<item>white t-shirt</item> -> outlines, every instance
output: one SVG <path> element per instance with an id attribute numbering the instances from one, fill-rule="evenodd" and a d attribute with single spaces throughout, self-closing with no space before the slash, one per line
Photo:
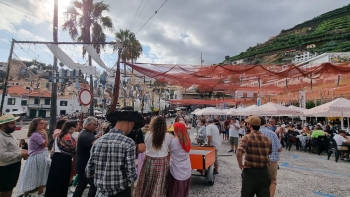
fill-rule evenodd
<path id="1" fill-rule="evenodd" d="M 337 144 L 339 149 L 341 144 L 342 146 L 343 144 L 343 143 L 347 141 L 345 138 L 340 135 L 335 135 L 333 138 Z"/>
<path id="2" fill-rule="evenodd" d="M 166 133 L 162 146 L 163 147 L 159 150 L 155 150 L 152 146 L 152 142 L 153 136 L 151 132 L 148 132 L 145 136 L 145 140 L 146 151 L 146 155 L 152 157 L 163 157 L 167 156 L 169 151 L 169 147 L 170 143 L 173 138 L 172 134 Z"/>
<path id="3" fill-rule="evenodd" d="M 221 147 L 221 139 L 218 127 L 214 124 L 209 124 L 206 128 L 206 132 L 207 136 L 211 136 L 212 138 L 211 145 L 215 146 L 217 150 Z"/>
<path id="4" fill-rule="evenodd" d="M 240 127 L 239 123 L 234 123 L 234 125 L 230 125 L 229 133 L 229 137 L 239 137 L 239 131 Z M 238 129 L 235 127 L 236 125 L 238 128 Z"/>

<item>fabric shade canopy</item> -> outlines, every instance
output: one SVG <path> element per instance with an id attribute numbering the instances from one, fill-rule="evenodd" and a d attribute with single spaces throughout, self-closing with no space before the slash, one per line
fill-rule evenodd
<path id="1" fill-rule="evenodd" d="M 265 116 L 280 116 L 281 114 L 285 114 L 296 115 L 298 116 L 303 114 L 297 109 L 294 109 L 277 104 L 270 102 L 269 103 L 253 108 L 251 108 L 247 110 L 244 111 L 245 115 Z"/>
<path id="2" fill-rule="evenodd" d="M 198 116 L 205 115 L 226 115 L 227 111 L 228 110 L 224 110 L 216 109 L 212 107 L 207 107 L 209 108 L 205 108 L 194 113 L 194 114 Z"/>
<path id="3" fill-rule="evenodd" d="M 304 111 L 304 116 L 311 117 L 350 117 L 350 100 L 343 98 L 338 98 L 334 100 L 325 104 L 318 106 L 308 110 Z"/>

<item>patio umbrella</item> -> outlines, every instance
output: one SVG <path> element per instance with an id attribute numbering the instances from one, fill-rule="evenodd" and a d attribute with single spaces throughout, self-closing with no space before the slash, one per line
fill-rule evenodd
<path id="1" fill-rule="evenodd" d="M 304 111 L 304 116 L 311 117 L 313 116 L 318 117 L 341 117 L 341 126 L 343 130 L 343 117 L 350 117 L 350 100 L 343 98 L 338 98 L 334 100 L 325 104 L 318 106 L 308 110 Z"/>
<path id="2" fill-rule="evenodd" d="M 211 107 L 207 108 L 205 108 L 201 110 L 194 113 L 194 114 L 198 116 L 205 115 L 226 115 L 226 112 L 227 111 L 218 109 Z"/>
<path id="3" fill-rule="evenodd" d="M 245 114 L 249 115 L 262 116 L 280 116 L 283 114 L 288 114 L 296 116 L 299 116 L 303 114 L 298 110 L 287 107 L 271 102 L 268 103 L 254 108 L 249 109 L 245 111 Z"/>
<path id="4" fill-rule="evenodd" d="M 195 112 L 197 112 L 201 110 L 201 109 L 198 108 L 196 109 L 192 112 L 191 113 L 191 114 L 195 114 Z"/>

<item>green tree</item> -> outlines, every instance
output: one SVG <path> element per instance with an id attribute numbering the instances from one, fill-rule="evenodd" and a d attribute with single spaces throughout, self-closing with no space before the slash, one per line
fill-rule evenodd
<path id="1" fill-rule="evenodd" d="M 142 49 L 142 45 L 140 43 L 138 39 L 137 41 L 135 34 L 129 30 L 127 29 L 123 30 L 121 28 L 119 32 L 115 33 L 115 37 L 116 41 L 121 41 L 125 50 L 121 53 L 121 59 L 123 62 L 130 61 L 128 60 L 136 61 L 141 55 L 143 51 Z M 124 76 L 126 76 L 126 66 L 124 63 Z"/>
<path id="2" fill-rule="evenodd" d="M 106 45 L 100 43 L 106 41 L 106 36 L 104 32 L 105 29 L 113 30 L 113 24 L 111 18 L 108 16 L 102 16 L 103 11 L 110 12 L 110 6 L 101 2 L 95 2 L 92 0 L 74 0 L 72 3 L 73 5 L 67 8 L 65 13 L 66 17 L 66 21 L 63 25 L 63 30 L 68 31 L 72 39 L 83 42 L 94 42 L 93 46 L 99 55 L 101 49 Z M 83 48 L 83 55 L 86 55 L 86 50 Z"/>
<path id="3" fill-rule="evenodd" d="M 63 25 L 63 29 L 69 32 L 71 38 L 78 41 L 83 42 L 93 42 L 93 46 L 98 54 L 105 45 L 102 43 L 106 41 L 106 36 L 103 29 L 108 29 L 112 31 L 114 29 L 112 21 L 110 17 L 101 15 L 104 12 L 109 12 L 110 6 L 101 2 L 95 2 L 92 0 L 75 0 L 71 3 L 74 4 L 68 8 L 65 13 L 66 19 L 65 23 Z M 90 90 L 93 95 L 93 82 L 92 75 L 90 75 Z M 95 103 L 91 102 L 90 107 L 90 115 L 93 115 L 93 110 L 94 104 Z M 83 46 L 83 56 L 85 56 L 86 52 L 85 48 Z M 91 58 L 89 55 L 89 65 L 92 66 Z"/>
<path id="4" fill-rule="evenodd" d="M 227 55 L 225 56 L 225 60 L 227 60 L 231 57 L 228 55 Z"/>

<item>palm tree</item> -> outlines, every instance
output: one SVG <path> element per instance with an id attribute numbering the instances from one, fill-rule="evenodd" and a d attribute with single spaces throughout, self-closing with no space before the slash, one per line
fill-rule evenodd
<path id="1" fill-rule="evenodd" d="M 116 33 L 115 34 L 116 41 L 118 41 L 122 43 L 124 49 L 122 53 L 118 53 L 119 58 L 124 62 L 124 77 L 126 77 L 126 66 L 125 62 L 129 60 L 131 60 L 133 65 L 133 61 L 140 57 L 143 51 L 142 50 L 142 46 L 138 40 L 136 38 L 134 33 L 127 29 L 124 30 L 120 29 L 120 31 Z M 126 95 L 126 91 L 124 88 L 124 107 L 126 104 L 126 99 L 125 101 Z M 115 50 L 118 48 L 116 47 L 113 49 Z"/>
<path id="2" fill-rule="evenodd" d="M 93 46 L 99 55 L 101 49 L 106 45 L 100 43 L 106 41 L 106 36 L 104 33 L 104 29 L 108 29 L 112 31 L 114 29 L 111 18 L 107 16 L 102 16 L 103 11 L 109 12 L 110 6 L 101 2 L 93 2 L 93 0 L 74 0 L 72 6 L 68 8 L 65 13 L 66 17 L 66 21 L 63 25 L 63 30 L 68 30 L 70 35 L 73 40 L 84 42 L 94 42 Z M 83 55 L 86 55 L 86 50 L 83 48 Z"/>
<path id="3" fill-rule="evenodd" d="M 113 26 L 111 18 L 107 16 L 102 16 L 103 11 L 109 12 L 110 6 L 101 2 L 93 2 L 93 0 L 74 0 L 71 7 L 69 7 L 65 13 L 66 17 L 66 21 L 63 25 L 63 30 L 68 30 L 70 35 L 72 39 L 82 42 L 93 42 L 93 46 L 99 55 L 101 49 L 106 45 L 100 43 L 106 41 L 106 36 L 104 33 L 104 29 L 113 30 Z M 93 88 L 92 75 L 90 75 L 90 90 L 93 95 Z M 93 107 L 95 103 L 91 102 L 90 107 L 90 115 L 93 115 Z M 92 66 L 90 55 L 89 57 L 89 65 Z M 83 47 L 83 57 L 86 53 L 86 51 Z"/>
<path id="4" fill-rule="evenodd" d="M 121 60 L 124 62 L 131 60 L 132 62 L 137 60 L 141 55 L 143 51 L 142 49 L 142 45 L 140 44 L 139 40 L 137 40 L 134 33 L 127 29 L 125 30 L 120 29 L 120 31 L 116 33 L 115 34 L 116 40 L 122 42 L 125 50 L 121 54 Z M 126 77 L 126 66 L 124 63 L 124 77 Z"/>

